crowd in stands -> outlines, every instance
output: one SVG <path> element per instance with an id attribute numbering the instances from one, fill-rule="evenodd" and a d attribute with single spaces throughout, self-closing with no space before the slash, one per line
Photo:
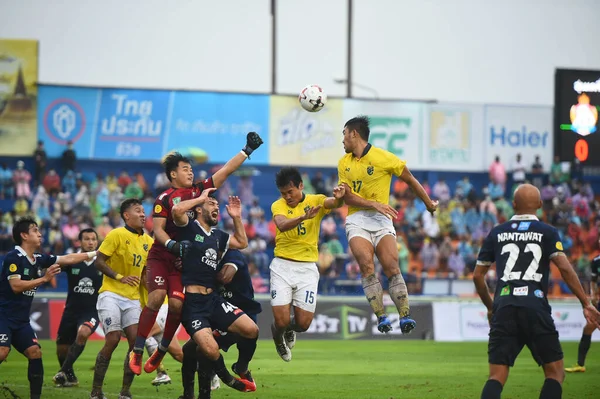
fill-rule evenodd
<path id="1" fill-rule="evenodd" d="M 441 178 L 431 184 L 426 181 L 421 182 L 428 194 L 441 202 L 438 211 L 433 215 L 427 212 L 423 204 L 401 180 L 394 180 L 390 202 L 399 213 L 393 222 L 397 232 L 399 263 L 411 293 L 421 293 L 423 278 L 468 278 L 473 271 L 482 241 L 494 225 L 507 221 L 513 216 L 512 193 L 517 184 L 528 181 L 540 187 L 543 203 L 537 217 L 559 228 L 565 250 L 583 281 L 589 281 L 590 259 L 598 253 L 598 234 L 600 206 L 590 185 L 582 180 L 581 171 L 577 164 L 567 168 L 556 159 L 547 171 L 538 159 L 527 169 L 518 154 L 513 164 L 507 168 L 497 156 L 489 169 L 489 185 L 476 189 L 467 176 L 451 185 Z M 77 170 L 77 156 L 69 144 L 60 161 L 63 170 L 48 169 L 44 143 L 40 142 L 34 154 L 35 167 L 30 171 L 25 169 L 23 160 L 16 162 L 15 169 L 4 163 L 0 169 L 0 199 L 14 199 L 13 209 L 0 211 L 0 255 L 13 248 L 11 228 L 15 218 L 32 214 L 39 221 L 44 238 L 44 251 L 58 254 L 76 251 L 79 244 L 77 240 L 80 229 L 94 227 L 102 240 L 111 229 L 123 225 L 117 210 L 122 199 L 135 198 L 142 200 L 147 215 L 146 230 L 152 232 L 152 211 L 155 197 L 170 186 L 165 173 L 158 172 L 150 184 L 141 172 L 130 174 L 130 170 L 99 172 L 93 179 L 85 179 Z M 228 181 L 217 192 L 221 204 L 225 204 L 230 194 L 238 195 L 244 205 L 243 214 L 250 246 L 245 250 L 256 293 L 266 293 L 269 289 L 269 265 L 273 252 L 275 229 L 268 207 L 254 191 L 254 177 L 249 174 L 239 177 L 235 185 Z M 360 269 L 348 249 L 343 227 L 347 211 L 344 207 L 333 212 L 323 220 L 318 264 L 321 274 L 321 293 L 360 293 Z M 330 195 L 338 180 L 335 173 L 325 176 L 320 170 L 311 175 L 303 174 L 305 192 Z M 559 282 L 554 270 L 551 294 L 558 295 L 568 293 L 568 288 Z M 226 212 L 222 208 L 220 225 L 227 230 L 232 226 Z M 203 179 L 215 170 L 201 171 L 196 169 L 197 179 Z M 376 270 L 381 274 L 381 267 L 376 263 Z"/>

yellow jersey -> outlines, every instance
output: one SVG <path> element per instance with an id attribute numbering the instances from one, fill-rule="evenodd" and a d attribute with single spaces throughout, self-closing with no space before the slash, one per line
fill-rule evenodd
<path id="1" fill-rule="evenodd" d="M 282 233 L 278 228 L 276 232 L 274 256 L 300 262 L 317 262 L 318 258 L 318 243 L 320 232 L 320 227 L 323 217 L 329 213 L 330 209 L 325 209 L 324 204 L 326 197 L 325 195 L 320 195 L 304 194 L 303 200 L 295 207 L 289 207 L 282 197 L 271 205 L 272 216 L 282 215 L 289 219 L 292 219 L 306 214 L 305 208 L 311 207 L 322 206 L 319 212 L 314 218 L 303 221 L 295 228 Z"/>
<path id="2" fill-rule="evenodd" d="M 146 234 L 140 234 L 128 227 L 119 227 L 109 232 L 99 249 L 107 258 L 106 262 L 115 272 L 124 276 L 135 276 L 140 277 L 146 264 L 148 252 L 153 244 L 153 239 Z M 130 299 L 137 300 L 140 298 L 139 288 L 122 283 L 105 275 L 99 293 L 107 291 L 117 294 Z"/>
<path id="3" fill-rule="evenodd" d="M 361 158 L 357 158 L 351 153 L 344 155 L 340 160 L 338 164 L 338 172 L 339 184 L 346 183 L 351 189 L 353 193 L 367 200 L 378 202 L 384 204 L 389 204 L 390 190 L 392 175 L 400 176 L 405 168 L 406 162 L 400 159 L 390 152 L 368 144 Z M 348 216 L 362 209 L 349 205 Z"/>

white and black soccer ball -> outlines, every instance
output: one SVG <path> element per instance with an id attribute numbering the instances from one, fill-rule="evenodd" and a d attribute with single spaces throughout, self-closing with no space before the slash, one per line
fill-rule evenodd
<path id="1" fill-rule="evenodd" d="M 306 111 L 311 112 L 317 112 L 321 110 L 325 105 L 327 101 L 327 95 L 321 87 L 317 85 L 308 85 L 302 89 L 299 95 L 299 101 L 301 105 Z"/>

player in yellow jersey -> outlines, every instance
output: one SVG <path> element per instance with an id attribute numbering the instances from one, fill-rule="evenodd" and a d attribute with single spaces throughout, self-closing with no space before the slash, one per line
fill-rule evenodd
<path id="1" fill-rule="evenodd" d="M 134 376 L 128 365 L 128 358 L 136 337 L 137 327 L 141 310 L 139 301 L 140 297 L 139 285 L 142 272 L 146 264 L 147 256 L 154 239 L 144 233 L 145 213 L 141 202 L 137 199 L 127 199 L 120 205 L 120 214 L 126 226 L 114 229 L 108 234 L 98 250 L 96 262 L 96 268 L 104 274 L 97 305 L 98 315 L 105 334 L 105 344 L 97 356 L 94 373 L 93 386 L 90 399 L 103 399 L 102 387 L 105 376 L 112 354 L 118 345 L 123 331 L 129 342 L 128 354 L 125 358 L 123 384 L 119 399 L 131 399 L 130 387 Z"/>
<path id="2" fill-rule="evenodd" d="M 291 350 L 295 344 L 296 332 L 304 332 L 309 328 L 314 316 L 319 276 L 319 272 L 316 263 L 318 259 L 318 243 L 321 221 L 330 210 L 342 206 L 345 192 L 345 187 L 336 187 L 333 192 L 334 198 L 321 195 L 304 194 L 301 175 L 297 168 L 285 167 L 276 174 L 276 184 L 283 197 L 273 203 L 271 209 L 274 222 L 277 228 L 275 242 L 275 257 L 270 265 L 271 276 L 270 280 L 271 300 L 274 322 L 271 328 L 277 352 L 283 360 L 289 362 L 291 358 Z M 290 316 L 291 303 L 294 307 L 294 317 Z"/>
<path id="3" fill-rule="evenodd" d="M 364 292 L 378 320 L 378 330 L 387 334 L 392 328 L 391 322 L 385 313 L 382 286 L 374 271 L 374 255 L 376 254 L 386 276 L 389 280 L 389 293 L 400 314 L 400 328 L 403 334 L 410 333 L 416 326 L 416 322 L 411 318 L 406 285 L 398 266 L 398 254 L 395 230 L 391 219 L 397 217 L 397 212 L 389 205 L 390 189 L 392 175 L 397 176 L 408 184 L 419 198 L 423 201 L 428 211 L 434 213 L 439 202 L 432 201 L 423 188 L 406 167 L 406 163 L 388 151 L 375 147 L 368 143 L 369 135 L 369 119 L 365 116 L 359 116 L 349 120 L 345 125 L 343 132 L 343 143 L 346 154 L 338 163 L 339 184 L 346 186 L 344 200 L 349 207 L 346 223 L 346 232 L 350 248 L 360 267 Z"/>
<path id="4" fill-rule="evenodd" d="M 155 322 L 145 342 L 145 346 L 149 356 L 158 348 L 158 344 L 162 339 L 168 313 L 168 298 L 165 298 L 163 304 L 160 308 Z M 170 384 L 172 380 L 166 371 L 163 364 L 162 363 L 156 368 L 157 376 L 151 382 L 152 386 L 157 386 L 165 384 Z M 140 305 L 142 309 L 148 304 L 148 291 L 146 285 L 146 276 L 147 268 L 144 268 L 141 275 L 139 288 L 140 292 Z M 181 363 L 183 360 L 183 349 L 175 336 L 168 347 L 168 353 L 176 360 Z"/>

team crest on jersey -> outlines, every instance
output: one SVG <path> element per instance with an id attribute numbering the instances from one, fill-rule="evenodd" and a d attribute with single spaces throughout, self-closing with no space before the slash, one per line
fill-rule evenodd
<path id="1" fill-rule="evenodd" d="M 181 201 L 181 197 L 175 197 L 172 202 L 174 202 L 172 203 L 176 205 L 179 204 Z"/>
<path id="2" fill-rule="evenodd" d="M 304 211 L 305 213 L 309 211 L 311 208 L 310 206 L 306 206 L 304 209 Z"/>
<path id="3" fill-rule="evenodd" d="M 371 165 L 367 167 L 367 174 L 369 175 L 373 175 L 374 171 L 374 167 Z"/>
<path id="4" fill-rule="evenodd" d="M 72 274 L 75 275 L 79 275 L 80 271 L 80 269 L 78 268 L 72 268 L 74 269 L 70 269 L 72 270 Z"/>
<path id="5" fill-rule="evenodd" d="M 350 168 L 348 166 L 345 170 L 346 172 L 350 172 Z"/>
<path id="6" fill-rule="evenodd" d="M 14 273 L 15 272 L 17 271 L 17 265 L 15 264 L 11 264 L 9 267 L 9 271 Z"/>
<path id="7" fill-rule="evenodd" d="M 563 251 L 563 246 L 561 242 L 560 241 L 556 243 L 556 247 L 559 251 Z"/>
<path id="8" fill-rule="evenodd" d="M 162 211 L 162 206 L 158 204 L 157 204 L 154 209 L 154 213 L 158 214 L 159 213 Z"/>
<path id="9" fill-rule="evenodd" d="M 104 320 L 104 324 L 107 324 L 105 325 L 110 326 L 112 322 L 111 318 L 109 318 L 111 317 L 107 318 Z"/>
<path id="10" fill-rule="evenodd" d="M 290 215 L 294 213 L 293 212 L 292 210 L 288 210 L 288 214 Z"/>
<path id="11" fill-rule="evenodd" d="M 277 290 L 271 290 L 271 295 L 272 299 L 275 299 L 277 294 L 276 291 Z"/>
<path id="12" fill-rule="evenodd" d="M 500 296 L 505 296 L 510 295 L 510 287 L 508 286 L 504 286 L 506 287 L 503 287 L 501 291 Z"/>
<path id="13" fill-rule="evenodd" d="M 539 298 L 543 298 L 544 296 L 544 295 L 543 291 L 538 289 L 534 291 L 534 295 Z"/>
<path id="14" fill-rule="evenodd" d="M 149 248 L 148 244 L 143 244 L 143 248 L 147 253 Z"/>
<path id="15" fill-rule="evenodd" d="M 200 234 L 196 234 L 195 239 L 196 242 L 204 242 L 204 237 Z"/>

